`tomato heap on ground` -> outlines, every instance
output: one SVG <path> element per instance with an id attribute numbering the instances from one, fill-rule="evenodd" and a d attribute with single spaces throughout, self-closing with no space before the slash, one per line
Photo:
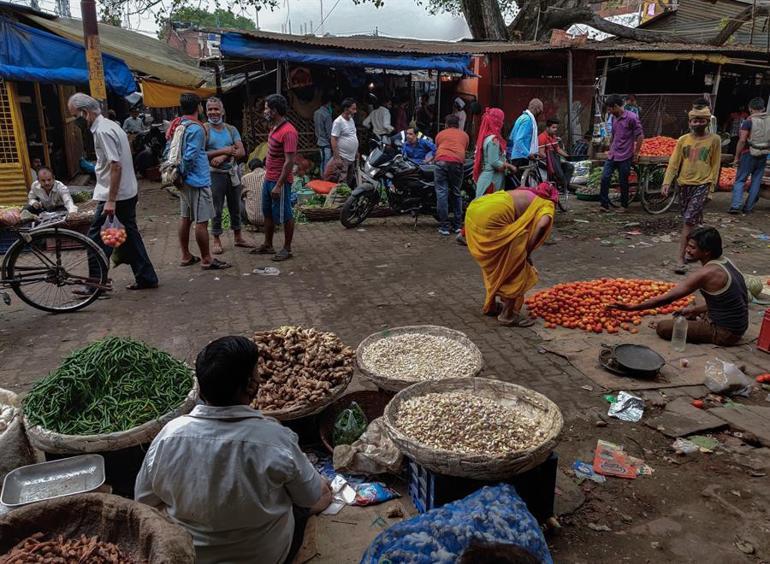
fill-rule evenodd
<path id="1" fill-rule="evenodd" d="M 735 168 L 721 168 L 720 175 L 718 185 L 719 189 L 726 191 L 731 190 L 734 184 L 736 179 L 737 171 Z"/>
<path id="2" fill-rule="evenodd" d="M 616 303 L 638 304 L 650 298 L 663 294 L 672 288 L 675 284 L 653 280 L 635 279 L 617 279 L 603 278 L 597 280 L 573 282 L 561 284 L 537 293 L 526 299 L 530 317 L 544 319 L 547 328 L 563 327 L 573 329 L 581 329 L 598 333 L 616 333 L 620 330 L 626 330 L 632 333 L 638 333 L 636 326 L 641 324 L 641 318 L 648 315 L 669 314 L 681 309 L 691 303 L 691 298 L 683 298 L 667 306 L 655 309 L 629 312 L 615 309 L 607 309 L 609 305 Z"/>
<path id="3" fill-rule="evenodd" d="M 673 138 L 664 136 L 656 136 L 658 137 L 644 138 L 640 152 L 640 156 L 655 157 L 668 157 L 672 155 L 676 147 L 677 140 Z"/>

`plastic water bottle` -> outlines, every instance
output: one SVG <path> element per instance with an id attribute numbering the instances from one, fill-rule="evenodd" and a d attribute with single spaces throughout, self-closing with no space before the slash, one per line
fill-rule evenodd
<path id="1" fill-rule="evenodd" d="M 678 352 L 684 352 L 686 348 L 687 333 L 688 327 L 688 321 L 683 315 L 677 315 L 674 322 L 671 341 L 673 349 Z"/>

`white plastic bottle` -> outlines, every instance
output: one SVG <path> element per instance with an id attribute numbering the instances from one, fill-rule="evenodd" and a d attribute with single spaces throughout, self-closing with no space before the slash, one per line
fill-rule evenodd
<path id="1" fill-rule="evenodd" d="M 688 321 L 682 314 L 675 317 L 671 340 L 673 349 L 678 352 L 684 352 L 686 348 L 687 333 L 688 327 Z"/>

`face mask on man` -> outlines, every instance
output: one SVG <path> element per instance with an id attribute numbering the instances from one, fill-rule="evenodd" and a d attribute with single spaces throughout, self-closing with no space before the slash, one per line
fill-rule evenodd
<path id="1" fill-rule="evenodd" d="M 84 112 L 81 112 L 72 122 L 82 131 L 86 131 L 88 128 L 88 122 Z"/>
<path id="2" fill-rule="evenodd" d="M 224 119 L 220 116 L 217 117 L 209 117 L 208 120 L 212 125 L 218 125 L 222 123 Z"/>
<path id="3" fill-rule="evenodd" d="M 702 135 L 706 132 L 707 126 L 706 124 L 700 124 L 698 125 L 692 125 L 691 128 L 694 133 L 698 135 Z"/>

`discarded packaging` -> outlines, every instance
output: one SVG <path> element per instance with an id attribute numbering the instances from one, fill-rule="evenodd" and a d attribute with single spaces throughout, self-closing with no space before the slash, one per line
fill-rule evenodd
<path id="1" fill-rule="evenodd" d="M 573 463 L 572 468 L 577 478 L 590 480 L 597 483 L 602 483 L 606 482 L 606 478 L 600 474 L 596 473 L 591 465 L 582 461 L 578 460 Z"/>
<path id="2" fill-rule="evenodd" d="M 713 452 L 720 444 L 718 440 L 712 437 L 701 435 L 695 435 L 689 437 L 689 441 L 698 446 L 702 452 Z"/>
<path id="3" fill-rule="evenodd" d="M 637 422 L 641 420 L 644 412 L 644 400 L 627 392 L 621 391 L 618 395 L 616 401 L 611 404 L 608 411 L 608 415 L 624 421 L 633 422 Z"/>
<path id="4" fill-rule="evenodd" d="M 640 459 L 631 456 L 624 452 L 621 446 L 602 440 L 598 440 L 593 463 L 593 468 L 595 472 L 608 476 L 615 476 L 630 479 L 634 479 L 638 476 L 645 475 L 650 475 L 655 471 Z"/>
<path id="5" fill-rule="evenodd" d="M 329 515 L 337 515 L 345 505 L 352 505 L 356 499 L 356 492 L 342 475 L 337 474 L 331 482 L 332 498 L 332 503 L 321 513 Z"/>
<path id="6" fill-rule="evenodd" d="M 691 454 L 699 451 L 699 447 L 694 443 L 686 439 L 679 438 L 673 442 L 672 447 L 677 454 Z"/>
<path id="7" fill-rule="evenodd" d="M 735 364 L 717 358 L 706 362 L 704 385 L 712 392 L 716 394 L 738 395 L 746 397 L 750 396 L 750 389 L 752 385 L 751 379 L 738 368 Z"/>
<path id="8" fill-rule="evenodd" d="M 280 274 L 280 270 L 275 267 L 267 266 L 269 267 L 258 267 L 251 271 L 255 274 L 266 276 L 277 276 Z"/>

